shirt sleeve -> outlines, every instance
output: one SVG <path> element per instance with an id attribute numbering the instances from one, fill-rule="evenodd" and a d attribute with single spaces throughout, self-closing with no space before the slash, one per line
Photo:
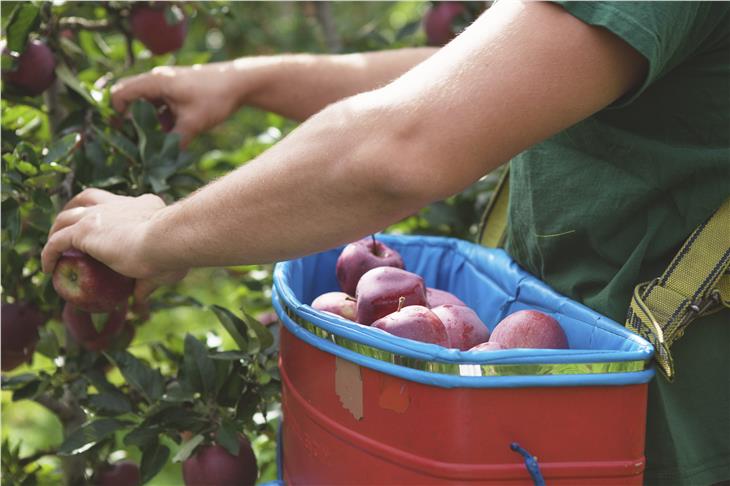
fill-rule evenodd
<path id="1" fill-rule="evenodd" d="M 616 102 L 612 106 L 625 106 L 637 98 L 644 90 L 666 74 L 679 64 L 696 55 L 704 49 L 711 48 L 706 42 L 716 27 L 722 22 L 730 21 L 728 2 L 658 1 L 634 2 L 611 2 L 555 1 L 572 15 L 590 25 L 603 27 L 616 35 L 629 44 L 647 59 L 649 68 L 645 79 L 641 86 Z"/>

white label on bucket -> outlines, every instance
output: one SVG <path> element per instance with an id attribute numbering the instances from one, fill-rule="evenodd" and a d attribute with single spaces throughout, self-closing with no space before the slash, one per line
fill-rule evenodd
<path id="1" fill-rule="evenodd" d="M 482 376 L 482 370 L 480 365 L 474 364 L 459 364 L 459 370 L 460 376 Z"/>

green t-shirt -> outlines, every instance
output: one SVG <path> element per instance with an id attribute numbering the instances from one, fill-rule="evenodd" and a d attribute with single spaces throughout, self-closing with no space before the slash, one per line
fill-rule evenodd
<path id="1" fill-rule="evenodd" d="M 629 43 L 649 61 L 648 76 L 642 86 L 608 108 L 524 152 L 511 161 L 510 222 L 506 249 L 520 264 L 560 292 L 623 323 L 634 285 L 660 275 L 691 231 L 730 196 L 730 3 L 650 2 L 559 2 L 568 12 L 587 23 L 605 27 Z M 651 384 L 648 409 L 645 482 L 664 485 L 707 484 L 730 479 L 730 312 L 726 310 L 693 323 L 672 349 L 676 367 L 676 380 L 671 384 L 658 374 Z"/>

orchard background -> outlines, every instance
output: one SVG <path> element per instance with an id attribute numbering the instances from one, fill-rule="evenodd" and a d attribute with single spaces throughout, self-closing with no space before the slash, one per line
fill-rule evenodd
<path id="1" fill-rule="evenodd" d="M 237 433 L 245 432 L 259 461 L 259 481 L 276 479 L 275 445 L 279 416 L 279 388 L 276 349 L 277 322 L 271 323 L 272 265 L 193 270 L 182 283 L 157 290 L 146 305 L 131 305 L 125 327 L 103 350 L 90 350 L 70 336 L 61 316 L 63 303 L 53 290 L 49 276 L 40 273 L 39 256 L 55 215 L 70 197 L 91 186 L 126 195 L 154 192 L 170 203 L 255 157 L 289 133 L 297 124 L 274 114 L 243 108 L 225 123 L 194 140 L 186 150 L 179 150 L 177 135 L 165 133 L 157 119 L 165 119 L 164 107 L 138 101 L 124 118 L 109 107 L 109 87 L 118 79 L 163 65 L 187 65 L 233 59 L 242 56 L 292 52 L 345 53 L 442 43 L 469 23 L 486 5 L 480 1 L 450 5 L 443 32 L 424 32 L 424 16 L 443 5 L 438 2 L 218 2 L 157 3 L 169 23 L 186 22 L 187 32 L 181 49 L 156 56 L 133 34 L 129 17 L 135 3 L 113 2 L 2 2 L 3 73 L 2 110 L 2 267 L 3 343 L 7 342 L 5 305 L 25 303 L 42 313 L 45 324 L 38 327 L 38 341 L 28 362 L 11 370 L 2 365 L 2 482 L 21 485 L 99 482 L 106 465 L 126 458 L 140 465 L 142 480 L 154 485 L 182 484 L 180 463 L 200 445 L 214 440 L 234 454 L 238 449 Z M 496 177 L 489 175 L 459 195 L 434 204 L 387 229 L 392 232 L 435 234 L 471 239 Z M 30 40 L 47 44 L 55 59 L 55 82 L 40 95 L 31 96 L 8 81 L 7 73 L 18 69 L 19 58 Z M 94 321 L 97 331 L 105 324 Z"/>

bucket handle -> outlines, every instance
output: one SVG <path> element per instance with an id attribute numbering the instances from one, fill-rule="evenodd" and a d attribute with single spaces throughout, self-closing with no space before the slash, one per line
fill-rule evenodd
<path id="1" fill-rule="evenodd" d="M 537 458 L 530 453 L 516 442 L 510 443 L 510 449 L 518 453 L 524 457 L 525 466 L 532 479 L 535 486 L 546 486 L 545 481 L 540 471 Z"/>

